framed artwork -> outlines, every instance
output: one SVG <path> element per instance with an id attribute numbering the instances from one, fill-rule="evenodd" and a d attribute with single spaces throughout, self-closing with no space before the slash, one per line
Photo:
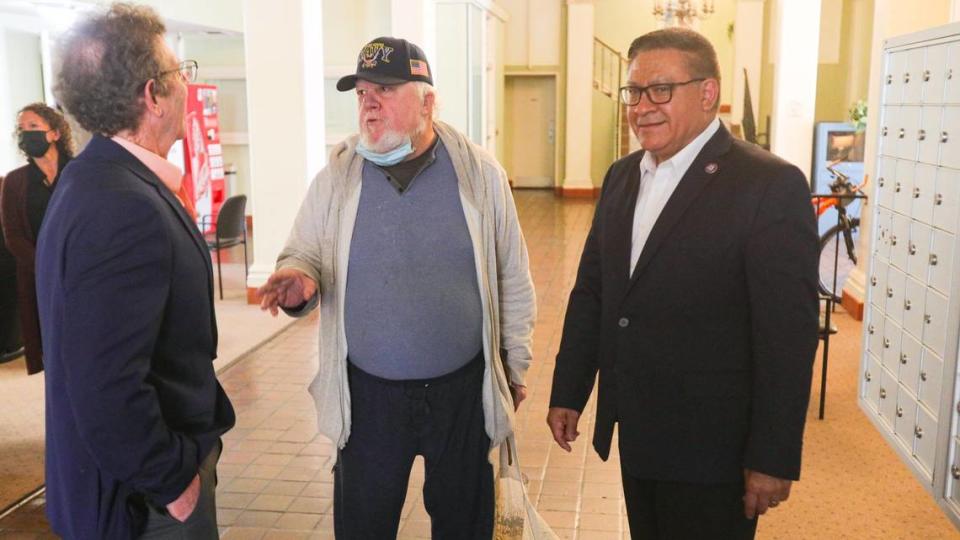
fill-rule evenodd
<path id="1" fill-rule="evenodd" d="M 837 122 L 821 122 L 816 125 L 814 144 L 814 152 L 813 165 L 811 169 L 811 192 L 816 193 L 830 193 L 829 184 L 834 180 L 833 176 L 826 168 L 831 165 L 837 170 L 849 176 L 853 184 L 858 184 L 862 181 L 864 172 L 864 132 L 857 133 L 853 124 Z"/>

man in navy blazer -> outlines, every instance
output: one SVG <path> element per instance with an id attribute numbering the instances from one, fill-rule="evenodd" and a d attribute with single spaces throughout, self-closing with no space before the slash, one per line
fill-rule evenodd
<path id="1" fill-rule="evenodd" d="M 46 511 L 54 532 L 66 538 L 216 538 L 215 468 L 221 447 L 220 436 L 234 425 L 234 411 L 211 366 L 218 345 L 209 254 L 181 189 L 179 170 L 163 158 L 175 140 L 182 137 L 187 83 L 196 75 L 196 63 L 180 62 L 163 40 L 164 25 L 149 8 L 118 4 L 77 24 L 65 41 L 57 88 L 60 100 L 84 128 L 95 134 L 85 150 L 64 170 L 40 232 L 37 253 L 37 285 L 44 349 L 47 353 L 46 392 Z"/>
<path id="2" fill-rule="evenodd" d="M 554 375 L 548 423 L 558 444 L 568 450 L 598 374 L 599 384 L 593 445 L 604 460 L 609 454 L 614 425 L 618 424 L 619 451 L 627 513 L 633 539 L 753 539 L 757 516 L 785 501 L 800 470 L 801 446 L 817 337 L 817 231 L 806 182 L 799 169 L 753 145 L 733 140 L 716 117 L 720 86 L 716 55 L 708 40 L 691 30 L 667 29 L 643 35 L 632 44 L 627 84 L 620 92 L 631 126 L 645 148 L 614 163 L 608 171 L 569 302 Z"/>

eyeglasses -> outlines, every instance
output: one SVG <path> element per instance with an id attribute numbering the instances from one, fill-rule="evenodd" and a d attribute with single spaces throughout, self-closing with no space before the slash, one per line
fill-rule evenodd
<path id="1" fill-rule="evenodd" d="M 181 62 L 177 68 L 169 70 L 162 71 L 157 74 L 156 78 L 160 78 L 167 74 L 177 72 L 184 81 L 188 83 L 192 83 L 196 81 L 198 70 L 198 63 L 194 60 L 186 60 Z"/>
<path id="2" fill-rule="evenodd" d="M 624 86 L 619 89 L 619 94 L 621 102 L 628 106 L 636 106 L 641 100 L 642 95 L 646 94 L 648 100 L 653 104 L 661 105 L 668 103 L 672 100 L 673 92 L 675 87 L 706 80 L 705 78 L 696 78 L 684 82 L 662 83 L 655 84 L 643 87 L 633 86 Z"/>

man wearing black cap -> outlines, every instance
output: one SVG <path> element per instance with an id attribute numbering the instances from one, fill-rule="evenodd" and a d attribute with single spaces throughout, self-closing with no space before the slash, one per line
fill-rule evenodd
<path id="1" fill-rule="evenodd" d="M 310 187 L 274 273 L 260 290 L 262 308 L 301 317 L 320 305 L 320 358 L 317 376 L 309 388 L 316 401 L 319 431 L 338 444 L 334 505 L 337 538 L 395 538 L 415 456 L 424 456 L 424 504 L 431 517 L 433 538 L 491 538 L 493 523 L 493 473 L 487 454 L 513 432 L 514 408 L 525 397 L 524 376 L 530 364 L 535 302 L 526 249 L 506 175 L 494 159 L 450 126 L 434 120 L 436 100 L 431 69 L 421 48 L 404 40 L 386 37 L 373 40 L 360 51 L 356 73 L 340 79 L 337 89 L 357 91 L 360 133 L 339 144 Z"/>

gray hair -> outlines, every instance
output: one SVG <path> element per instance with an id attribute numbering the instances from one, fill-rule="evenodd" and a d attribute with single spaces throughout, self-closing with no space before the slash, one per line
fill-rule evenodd
<path id="1" fill-rule="evenodd" d="M 60 48 L 62 67 L 56 77 L 55 91 L 59 100 L 85 130 L 111 137 L 121 131 L 137 129 L 145 106 L 141 95 L 145 84 L 151 79 L 155 81 L 155 93 L 160 96 L 167 95 L 169 88 L 158 75 L 162 70 L 157 38 L 165 34 L 165 25 L 155 11 L 149 7 L 120 3 L 112 5 L 106 12 L 99 13 L 79 22 L 62 41 Z"/>
<path id="2" fill-rule="evenodd" d="M 434 95 L 434 101 L 431 113 L 431 120 L 436 121 L 438 118 L 438 114 L 440 106 L 439 94 L 434 86 L 426 82 L 420 81 L 412 81 L 411 84 L 413 84 L 419 97 L 421 104 L 425 101 L 427 95 Z"/>

